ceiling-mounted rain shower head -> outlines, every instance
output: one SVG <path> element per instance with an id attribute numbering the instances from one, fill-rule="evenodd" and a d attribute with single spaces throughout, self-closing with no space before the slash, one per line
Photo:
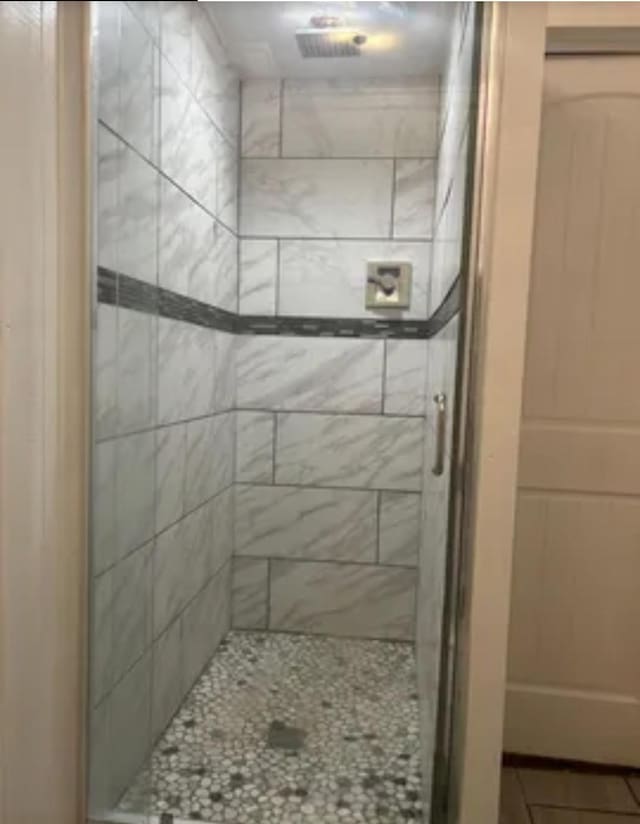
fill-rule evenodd
<path id="1" fill-rule="evenodd" d="M 345 27 L 342 20 L 336 17 L 327 15 L 317 15 L 310 18 L 310 27 L 296 30 L 296 39 L 299 50 L 303 58 L 354 57 L 360 56 L 361 52 L 360 48 L 367 40 L 366 36 L 353 29 Z"/>

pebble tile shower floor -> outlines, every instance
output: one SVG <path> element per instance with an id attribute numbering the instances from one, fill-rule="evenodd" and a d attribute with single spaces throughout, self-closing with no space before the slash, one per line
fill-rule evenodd
<path id="1" fill-rule="evenodd" d="M 154 750 L 149 773 L 141 774 L 121 802 L 120 811 L 144 810 L 150 797 L 152 811 L 197 821 L 261 824 L 348 824 L 352 822 L 387 824 L 421 820 L 417 697 L 414 652 L 411 644 L 382 641 L 344 640 L 310 636 L 233 631 L 227 637 Z"/>

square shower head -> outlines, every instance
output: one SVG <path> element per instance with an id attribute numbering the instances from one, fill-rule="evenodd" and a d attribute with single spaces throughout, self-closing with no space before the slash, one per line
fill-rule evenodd
<path id="1" fill-rule="evenodd" d="M 295 35 L 299 50 L 303 58 L 355 57 L 362 55 L 358 41 L 361 37 L 356 30 L 332 27 L 330 28 L 309 28 L 297 30 Z"/>

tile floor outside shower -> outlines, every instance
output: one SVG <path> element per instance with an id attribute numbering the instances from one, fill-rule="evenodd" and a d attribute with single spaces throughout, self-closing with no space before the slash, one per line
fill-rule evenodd
<path id="1" fill-rule="evenodd" d="M 171 816 L 194 821 L 287 824 L 348 824 L 352 822 L 387 824 L 421 820 L 417 694 L 414 650 L 411 644 L 387 641 L 366 641 L 283 634 L 234 631 L 229 634 L 155 748 L 148 771 L 141 774 L 119 804 L 121 812 L 150 810 L 169 824 Z"/>

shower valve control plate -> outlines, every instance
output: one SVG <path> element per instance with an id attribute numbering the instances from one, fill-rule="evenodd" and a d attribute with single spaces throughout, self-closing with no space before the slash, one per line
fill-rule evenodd
<path id="1" fill-rule="evenodd" d="M 410 300 L 412 264 L 408 262 L 392 261 L 369 261 L 367 264 L 366 309 L 387 308 L 405 309 L 410 307 Z"/>

